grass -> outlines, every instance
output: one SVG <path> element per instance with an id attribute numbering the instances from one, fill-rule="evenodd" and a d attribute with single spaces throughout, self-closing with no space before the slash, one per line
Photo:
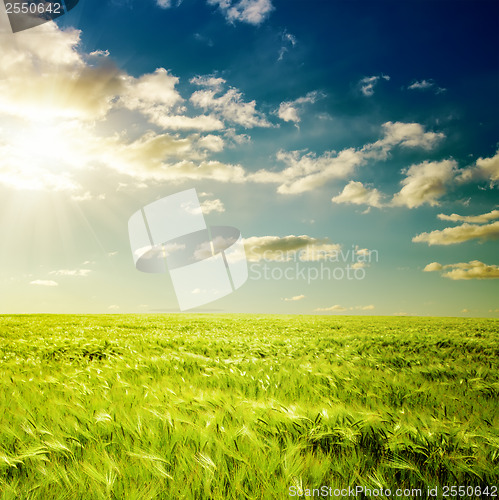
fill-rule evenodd
<path id="1" fill-rule="evenodd" d="M 290 487 L 303 488 L 363 486 L 373 488 L 424 488 L 447 485 L 494 485 L 499 477 L 498 320 L 482 319 L 216 315 L 176 315 L 48 316 L 0 316 L 0 499 L 258 499 L 289 498 Z"/>

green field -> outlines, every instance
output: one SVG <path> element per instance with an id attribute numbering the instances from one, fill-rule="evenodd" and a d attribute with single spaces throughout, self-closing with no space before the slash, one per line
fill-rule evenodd
<path id="1" fill-rule="evenodd" d="M 289 499 L 290 487 L 302 492 L 325 485 L 336 488 L 360 485 L 374 489 L 431 487 L 447 485 L 490 486 L 499 483 L 499 320 L 481 319 L 219 315 L 173 315 L 48 316 L 0 316 L 0 490 L 2 499 L 244 499 Z"/>

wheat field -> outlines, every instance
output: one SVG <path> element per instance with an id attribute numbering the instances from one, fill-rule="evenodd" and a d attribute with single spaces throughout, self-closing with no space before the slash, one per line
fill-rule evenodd
<path id="1" fill-rule="evenodd" d="M 499 321 L 490 319 L 172 314 L 168 315 L 32 315 L 0 316 L 0 490 L 2 499 L 289 499 L 291 488 L 304 496 L 309 487 L 428 488 L 447 485 L 490 486 L 499 483 L 499 344 Z"/>

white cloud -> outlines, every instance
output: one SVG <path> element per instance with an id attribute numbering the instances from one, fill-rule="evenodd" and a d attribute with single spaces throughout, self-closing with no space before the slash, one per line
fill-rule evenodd
<path id="1" fill-rule="evenodd" d="M 145 109 L 146 111 L 152 106 L 159 107 L 165 111 L 169 111 L 176 105 L 182 102 L 183 99 L 175 88 L 179 81 L 179 78 L 172 75 L 164 68 L 159 68 L 153 73 L 143 75 L 136 79 L 130 76 L 126 77 L 126 89 L 123 93 L 120 98 L 123 105 L 130 109 Z"/>
<path id="2" fill-rule="evenodd" d="M 199 138 L 198 145 L 204 149 L 214 152 L 221 152 L 224 148 L 224 141 L 221 137 L 210 134 Z"/>
<path id="3" fill-rule="evenodd" d="M 412 166 L 406 170 L 406 178 L 401 182 L 403 186 L 399 193 L 396 193 L 393 198 L 393 204 L 397 206 L 406 206 L 410 208 L 418 207 L 426 203 L 431 206 L 435 206 L 439 204 L 438 199 L 444 195 L 455 178 L 456 172 L 456 162 L 453 160 L 443 160 L 434 162 L 425 162 Z"/>
<path id="4" fill-rule="evenodd" d="M 82 192 L 84 193 L 82 194 L 75 194 L 70 197 L 74 201 L 80 201 L 78 202 L 85 201 L 100 200 L 104 200 L 106 199 L 106 195 L 101 193 L 102 194 L 93 194 L 89 191 Z"/>
<path id="5" fill-rule="evenodd" d="M 447 89 L 436 86 L 434 81 L 432 80 L 422 80 L 420 81 L 416 81 L 407 87 L 410 90 L 418 90 L 422 91 L 427 90 L 434 89 L 436 94 L 444 93 Z"/>
<path id="6" fill-rule="evenodd" d="M 343 312 L 347 310 L 348 309 L 340 305 L 337 304 L 330 307 L 324 308 L 316 308 L 315 311 L 318 312 Z"/>
<path id="7" fill-rule="evenodd" d="M 442 133 L 426 132 L 423 126 L 419 123 L 387 122 L 382 125 L 383 133 L 382 139 L 367 145 L 362 149 L 370 157 L 381 159 L 386 158 L 388 154 L 396 145 L 405 148 L 422 148 L 428 150 L 432 149 L 446 136 Z"/>
<path id="8" fill-rule="evenodd" d="M 161 133 L 148 132 L 130 141 L 126 129 L 134 123 L 126 116 L 123 125 L 124 131 L 106 137 L 103 133 L 107 126 L 97 128 L 105 119 L 111 108 L 125 114 L 128 110 L 141 114 L 151 122 L 165 129 L 208 131 L 225 129 L 223 121 L 215 115 L 186 116 L 185 102 L 176 89 L 179 80 L 163 68 L 135 78 L 114 67 L 106 51 L 97 51 L 88 55 L 79 50 L 80 32 L 76 30 L 60 30 L 55 23 L 49 22 L 34 29 L 4 38 L 0 55 L 0 120 L 3 126 L 0 130 L 0 183 L 18 190 L 68 191 L 73 199 L 80 201 L 97 198 L 79 179 L 89 182 L 88 177 L 83 171 L 94 172 L 103 167 L 140 179 L 179 181 L 186 179 L 214 178 L 242 182 L 246 172 L 240 167 L 205 160 L 209 154 L 223 150 L 225 140 L 212 134 L 183 137 Z"/>
<path id="9" fill-rule="evenodd" d="M 360 307 L 362 311 L 363 310 L 374 310 L 375 308 L 375 306 L 371 304 L 372 305 L 362 306 Z"/>
<path id="10" fill-rule="evenodd" d="M 177 89 L 180 80 L 163 67 L 135 78 L 112 65 L 107 51 L 84 54 L 80 47 L 80 32 L 76 30 L 60 30 L 55 23 L 47 23 L 24 33 L 4 39 L 0 56 L 0 119 L 4 128 L 0 132 L 0 183 L 18 189 L 68 191 L 75 200 L 85 200 L 97 197 L 87 185 L 89 173 L 108 168 L 134 179 L 133 188 L 144 187 L 146 182 L 179 182 L 187 180 L 211 179 L 223 182 L 245 182 L 276 183 L 280 193 L 299 193 L 320 187 L 331 179 L 346 178 L 358 167 L 371 158 L 382 157 L 397 145 L 411 147 L 431 147 L 442 134 L 426 133 L 419 124 L 386 123 L 383 127 L 384 138 L 359 150 L 352 148 L 338 152 L 328 151 L 320 155 L 304 152 L 280 152 L 277 159 L 286 165 L 281 172 L 265 170 L 250 174 L 241 166 L 209 160 L 209 155 L 224 150 L 226 142 L 238 143 L 250 140 L 248 136 L 235 133 L 234 129 L 226 128 L 225 121 L 248 128 L 271 126 L 265 115 L 257 110 L 256 101 L 245 102 L 241 92 L 234 88 L 224 91 L 225 79 L 214 76 L 197 76 L 190 81 L 201 88 L 186 102 Z M 271 2 L 218 0 L 213 3 L 227 10 L 233 9 L 244 22 L 254 22 Z M 300 107 L 317 99 L 320 95 L 311 93 L 285 105 L 281 113 L 293 123 L 300 119 Z M 138 121 L 136 115 L 165 130 L 198 132 L 189 136 L 149 131 L 138 137 L 133 125 Z M 104 121 L 112 109 L 124 116 L 122 132 L 107 136 L 102 135 L 107 125 Z M 207 114 L 188 116 L 187 105 L 204 109 Z M 223 138 L 209 133 L 217 130 L 223 131 Z M 289 44 L 295 43 L 294 37 L 288 34 Z M 26 139 L 29 135 L 30 148 L 26 148 Z"/>
<path id="11" fill-rule="evenodd" d="M 443 266 L 437 262 L 433 262 L 429 264 L 425 266 L 426 267 L 422 270 L 425 272 L 430 272 L 439 271 L 441 270 Z"/>
<path id="12" fill-rule="evenodd" d="M 256 101 L 244 102 L 242 93 L 237 89 L 231 88 L 224 94 L 218 95 L 221 91 L 220 87 L 213 87 L 213 85 L 209 85 L 211 88 L 195 91 L 190 98 L 190 102 L 194 105 L 206 111 L 210 111 L 214 113 L 219 117 L 232 123 L 240 125 L 246 128 L 261 127 L 271 127 L 264 114 L 256 110 Z"/>
<path id="13" fill-rule="evenodd" d="M 258 25 L 264 22 L 274 8 L 270 0 L 241 0 L 234 2 L 231 0 L 208 0 L 208 4 L 218 6 L 226 19 L 230 22 L 238 21 L 254 25 Z"/>
<path id="14" fill-rule="evenodd" d="M 388 81 L 391 78 L 387 75 L 381 75 L 378 76 L 365 77 L 359 81 L 358 85 L 361 91 L 364 96 L 369 97 L 374 94 L 374 88 L 381 79 Z"/>
<path id="15" fill-rule="evenodd" d="M 220 199 L 215 199 L 213 200 L 206 200 L 202 202 L 200 206 L 201 206 L 202 212 L 207 215 L 208 214 L 212 212 L 218 212 L 220 213 L 225 212 L 225 207 L 223 203 Z"/>
<path id="16" fill-rule="evenodd" d="M 312 92 L 308 92 L 306 96 L 299 98 L 293 101 L 287 101 L 281 103 L 277 112 L 279 117 L 284 121 L 289 122 L 299 123 L 301 120 L 300 114 L 302 113 L 304 104 L 314 104 L 321 95 L 316 91 Z"/>
<path id="17" fill-rule="evenodd" d="M 382 206 L 381 198 L 382 196 L 378 190 L 374 188 L 367 188 L 360 182 L 350 181 L 344 188 L 340 194 L 332 198 L 332 202 L 337 204 L 348 203 L 360 205 L 367 205 L 377 207 Z"/>
<path id="18" fill-rule="evenodd" d="M 222 90 L 226 83 L 226 80 L 220 77 L 216 77 L 212 75 L 199 75 L 191 78 L 190 83 L 199 86 L 210 88 L 218 92 L 222 91 Z"/>
<path id="19" fill-rule="evenodd" d="M 353 269 L 361 269 L 367 267 L 367 266 L 366 262 L 362 261 L 358 261 L 358 262 L 353 263 L 351 267 Z"/>
<path id="20" fill-rule="evenodd" d="M 3 37 L 0 55 L 0 113 L 21 117 L 46 121 L 56 118 L 90 120 L 103 117 L 111 107 L 113 97 L 123 89 L 124 82 L 120 71 L 108 62 L 99 66 L 88 65 L 78 51 L 81 32 L 74 29 L 60 30 L 55 23 L 49 22 L 27 31 L 18 33 L 14 36 Z"/>
<path id="21" fill-rule="evenodd" d="M 50 287 L 54 287 L 58 286 L 58 283 L 54 281 L 50 280 L 35 280 L 30 282 L 30 285 L 41 286 Z"/>
<path id="22" fill-rule="evenodd" d="M 356 254 L 363 257 L 364 258 L 370 256 L 371 252 L 369 249 L 365 248 L 356 248 Z"/>
<path id="23" fill-rule="evenodd" d="M 425 232 L 416 236 L 411 240 L 414 242 L 424 242 L 430 245 L 448 245 L 460 243 L 475 239 L 484 240 L 499 238 L 499 220 L 493 223 L 484 225 L 474 225 L 467 223 L 462 224 L 462 225 L 441 230 L 436 230 L 429 233 Z"/>
<path id="24" fill-rule="evenodd" d="M 137 79 L 129 76 L 123 77 L 125 88 L 121 94 L 118 103 L 131 110 L 136 110 L 147 117 L 149 121 L 165 129 L 178 130 L 192 130 L 207 131 L 220 130 L 224 128 L 223 122 L 215 116 L 209 115 L 203 115 L 191 117 L 181 114 L 185 111 L 184 100 L 175 88 L 180 79 L 172 75 L 164 68 L 158 68 L 154 73 L 143 75 Z"/>
<path id="25" fill-rule="evenodd" d="M 462 171 L 459 180 L 463 182 L 467 182 L 475 180 L 485 180 L 489 181 L 491 186 L 499 184 L 499 149 L 493 157 L 485 158 L 478 158 L 473 166 L 467 168 Z"/>
<path id="26" fill-rule="evenodd" d="M 281 36 L 283 45 L 282 45 L 280 50 L 279 51 L 278 61 L 279 61 L 283 60 L 284 56 L 289 50 L 291 48 L 295 47 L 297 43 L 297 40 L 295 36 L 285 31 L 284 31 Z"/>
<path id="27" fill-rule="evenodd" d="M 305 295 L 299 295 L 289 298 L 284 298 L 284 301 L 299 301 L 305 298 Z"/>
<path id="28" fill-rule="evenodd" d="M 383 137 L 376 142 L 367 144 L 360 149 L 350 148 L 338 152 L 328 151 L 319 156 L 309 152 L 297 151 L 288 152 L 280 151 L 277 155 L 277 159 L 285 163 L 288 167 L 280 171 L 261 170 L 247 176 L 251 181 L 262 183 L 275 183 L 279 184 L 277 191 L 283 194 L 296 194 L 313 190 L 322 186 L 332 179 L 343 179 L 351 176 L 356 168 L 365 164 L 371 159 L 382 160 L 387 158 L 390 151 L 397 146 L 410 148 L 419 147 L 430 150 L 444 135 L 440 133 L 426 132 L 420 124 L 416 123 L 386 122 L 382 127 Z"/>
<path id="29" fill-rule="evenodd" d="M 453 280 L 487 279 L 499 279 L 499 266 L 495 265 L 488 265 L 478 260 L 474 260 L 467 263 L 463 263 L 451 264 L 443 266 L 435 262 L 425 267 L 424 271 L 442 271 L 441 276 Z"/>
<path id="30" fill-rule="evenodd" d="M 437 217 L 442 220 L 450 221 L 455 222 L 483 223 L 488 222 L 492 220 L 499 219 L 499 210 L 493 210 L 487 213 L 475 216 L 463 216 L 456 214 L 447 215 L 443 214 L 438 214 Z"/>
<path id="31" fill-rule="evenodd" d="M 157 107 L 149 111 L 148 115 L 150 122 L 155 124 L 166 130 L 185 131 L 194 130 L 202 132 L 209 132 L 221 130 L 224 128 L 224 123 L 216 117 L 212 115 L 201 115 L 193 117 L 179 115 L 163 114 Z"/>
<path id="32" fill-rule="evenodd" d="M 341 246 L 330 242 L 328 238 L 317 239 L 306 235 L 297 236 L 292 235 L 282 237 L 274 236 L 252 237 L 244 239 L 247 258 L 250 261 L 258 261 L 263 260 L 270 261 L 283 262 L 291 260 L 297 253 L 301 261 L 316 261 L 336 256 L 340 250 Z"/>
<path id="33" fill-rule="evenodd" d="M 106 58 L 110 56 L 110 52 L 106 49 L 107 50 L 97 50 L 92 52 L 88 54 L 87 58 L 95 58 L 97 59 L 102 58 Z"/>
<path id="34" fill-rule="evenodd" d="M 410 85 L 409 84 L 408 89 L 415 90 L 422 90 L 431 88 L 433 86 L 433 82 L 427 81 L 428 80 L 424 80 L 420 81 L 416 81 Z"/>
<path id="35" fill-rule="evenodd" d="M 254 182 L 273 183 L 280 184 L 277 191 L 283 194 L 295 194 L 310 191 L 322 186 L 332 179 L 338 179 L 348 177 L 356 167 L 364 164 L 364 157 L 362 153 L 352 148 L 337 153 L 330 151 L 318 156 L 312 153 L 304 153 L 297 151 L 290 152 L 280 151 L 276 158 L 288 165 L 284 170 L 277 172 L 261 170 L 249 176 Z"/>
<path id="36" fill-rule="evenodd" d="M 48 274 L 52 275 L 68 277 L 86 277 L 93 271 L 89 269 L 63 269 L 61 270 L 53 271 Z"/>

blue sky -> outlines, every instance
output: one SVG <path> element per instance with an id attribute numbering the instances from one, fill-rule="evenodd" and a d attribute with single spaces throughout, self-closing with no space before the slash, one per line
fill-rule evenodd
<path id="1" fill-rule="evenodd" d="M 207 223 L 237 226 L 246 240 L 251 279 L 238 291 L 204 307 L 203 311 L 273 313 L 480 316 L 498 316 L 499 156 L 498 152 L 499 66 L 499 7 L 496 1 L 335 1 L 259 0 L 107 1 L 81 0 L 77 7 L 55 22 L 12 35 L 5 14 L 0 12 L 0 203 L 3 240 L 0 244 L 0 312 L 147 312 L 179 310 L 169 275 L 140 274 L 134 267 L 128 239 L 127 219 L 145 204 L 185 189 L 197 189 Z M 286 279 L 283 272 L 296 265 L 307 272 L 355 266 L 357 279 Z M 264 270 L 275 273 L 268 279 L 261 278 Z M 277 251 L 284 252 L 288 260 L 280 260 Z M 371 262 L 361 260 L 371 250 Z M 332 260 L 341 251 L 342 263 Z"/>

